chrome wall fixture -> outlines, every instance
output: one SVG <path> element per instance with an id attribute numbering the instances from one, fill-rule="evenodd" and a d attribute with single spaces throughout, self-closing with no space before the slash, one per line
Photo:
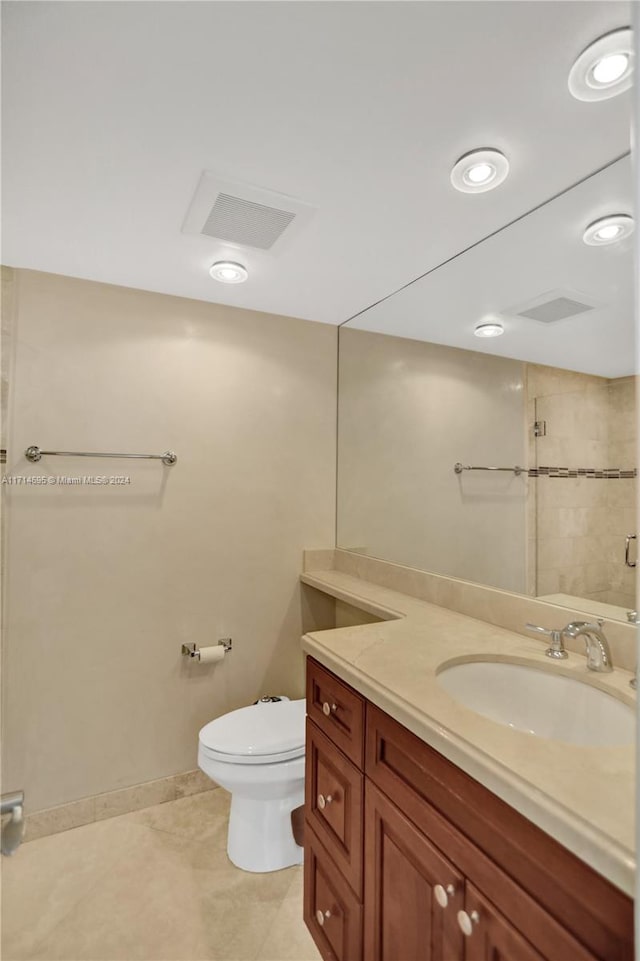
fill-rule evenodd
<path id="1" fill-rule="evenodd" d="M 625 541 L 625 565 L 630 568 L 635 568 L 637 565 L 637 561 L 631 561 L 631 541 L 637 541 L 637 534 L 631 534 L 626 536 Z"/>
<path id="2" fill-rule="evenodd" d="M 35 445 L 27 447 L 25 455 L 30 462 L 35 463 L 39 462 L 43 456 L 81 457 L 100 458 L 150 459 L 151 460 L 161 460 L 164 465 L 171 466 L 177 462 L 177 455 L 172 451 L 167 451 L 161 454 L 112 453 L 98 452 L 56 451 L 43 450 Z"/>
<path id="3" fill-rule="evenodd" d="M 489 467 L 464 465 L 458 461 L 454 466 L 454 470 L 456 474 L 460 474 L 464 471 L 486 471 L 511 472 L 518 476 L 527 472 L 526 469 L 516 465 L 515 467 Z"/>
<path id="4" fill-rule="evenodd" d="M 2 826 L 0 850 L 5 855 L 12 855 L 22 842 L 25 828 L 24 815 L 24 794 L 21 790 L 15 793 L 3 795 L 0 801 L 0 815 L 10 814 L 10 818 Z"/>
<path id="5" fill-rule="evenodd" d="M 192 659 L 200 660 L 200 650 L 196 644 L 191 642 L 192 643 L 183 643 L 181 647 L 181 654 Z M 232 638 L 229 637 L 218 640 L 217 644 L 224 648 L 224 653 L 226 654 L 232 651 Z"/>

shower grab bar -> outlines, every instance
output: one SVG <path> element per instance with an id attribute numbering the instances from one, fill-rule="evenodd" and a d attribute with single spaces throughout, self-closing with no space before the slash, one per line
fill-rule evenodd
<path id="1" fill-rule="evenodd" d="M 36 445 L 32 445 L 26 449 L 25 454 L 26 458 L 32 463 L 36 463 L 40 461 L 42 456 L 50 456 L 104 458 L 145 459 L 160 460 L 169 467 L 177 462 L 177 455 L 172 451 L 167 451 L 161 454 L 114 453 L 100 452 L 56 451 L 43 450 Z"/>

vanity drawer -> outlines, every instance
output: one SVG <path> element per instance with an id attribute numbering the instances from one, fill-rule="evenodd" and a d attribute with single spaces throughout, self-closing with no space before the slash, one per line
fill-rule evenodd
<path id="1" fill-rule="evenodd" d="M 307 751 L 305 784 L 306 803 L 305 807 L 307 819 L 358 896 L 362 895 L 363 806 L 364 778 L 362 774 L 317 727 L 313 721 L 307 719 L 306 745 Z"/>
<path id="2" fill-rule="evenodd" d="M 327 961 L 362 961 L 362 907 L 307 821 L 305 830 L 304 883 L 304 901 L 303 914 L 305 922 L 323 958 Z"/>
<path id="3" fill-rule="evenodd" d="M 343 752 L 359 768 L 363 768 L 364 742 L 364 719 L 365 703 L 363 698 L 349 686 L 327 671 L 311 658 L 307 660 L 307 714 L 316 724 Z"/>

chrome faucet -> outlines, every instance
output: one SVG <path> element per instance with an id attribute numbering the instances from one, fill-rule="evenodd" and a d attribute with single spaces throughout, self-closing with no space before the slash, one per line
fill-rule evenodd
<path id="1" fill-rule="evenodd" d="M 607 640 L 602 630 L 602 621 L 594 622 L 575 621 L 570 623 L 563 629 L 562 634 L 573 638 L 584 637 L 586 645 L 587 657 L 587 669 L 603 673 L 610 673 L 613 669 L 610 648 Z"/>

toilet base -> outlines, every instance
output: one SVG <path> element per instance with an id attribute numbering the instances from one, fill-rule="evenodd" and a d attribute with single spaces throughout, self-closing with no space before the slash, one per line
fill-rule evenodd
<path id="1" fill-rule="evenodd" d="M 248 872 L 261 873 L 274 871 L 302 863 L 304 850 L 294 840 L 291 818 L 291 812 L 304 803 L 304 786 L 292 797 L 260 800 L 239 796 L 235 792 L 232 797 L 228 832 L 227 853 L 233 864 Z"/>

